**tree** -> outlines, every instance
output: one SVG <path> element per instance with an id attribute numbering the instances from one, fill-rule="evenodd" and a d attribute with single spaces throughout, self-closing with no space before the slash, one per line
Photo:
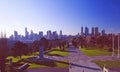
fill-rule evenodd
<path id="1" fill-rule="evenodd" d="M 32 52 L 34 53 L 38 51 L 39 51 L 39 41 L 36 40 L 32 43 L 31 48 Z"/>
<path id="2" fill-rule="evenodd" d="M 0 68 L 1 72 L 5 72 L 5 63 L 8 51 L 7 42 L 7 38 L 0 38 Z"/>
<path id="3" fill-rule="evenodd" d="M 47 39 L 43 37 L 43 38 L 40 39 L 39 44 L 40 46 L 44 46 L 44 49 L 47 48 L 49 43 Z"/>
<path id="4" fill-rule="evenodd" d="M 12 51 L 13 56 L 16 56 L 14 57 L 19 56 L 21 60 L 21 57 L 24 53 L 24 55 L 28 54 L 29 51 L 28 46 L 28 45 L 19 41 L 15 42 L 15 43 L 12 49 Z"/>

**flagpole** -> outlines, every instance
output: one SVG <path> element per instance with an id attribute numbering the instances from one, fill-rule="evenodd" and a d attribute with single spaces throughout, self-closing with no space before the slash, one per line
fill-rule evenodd
<path id="1" fill-rule="evenodd" d="M 119 33 L 118 35 L 118 59 L 119 57 Z"/>
<path id="2" fill-rule="evenodd" d="M 114 56 L 114 34 L 112 37 L 112 56 Z"/>

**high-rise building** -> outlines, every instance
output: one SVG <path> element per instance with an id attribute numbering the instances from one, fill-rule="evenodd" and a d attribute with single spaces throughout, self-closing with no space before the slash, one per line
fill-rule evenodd
<path id="1" fill-rule="evenodd" d="M 57 31 L 54 31 L 53 34 L 53 39 L 57 39 L 58 37 Z"/>
<path id="2" fill-rule="evenodd" d="M 106 35 L 105 30 L 102 30 L 101 32 L 102 36 L 105 36 Z"/>
<path id="3" fill-rule="evenodd" d="M 47 37 L 48 39 L 52 39 L 52 34 L 50 30 L 48 31 L 47 32 Z"/>
<path id="4" fill-rule="evenodd" d="M 27 27 L 25 27 L 25 38 L 28 39 L 29 33 L 27 30 Z"/>
<path id="5" fill-rule="evenodd" d="M 59 38 L 61 39 L 63 37 L 62 30 L 60 30 Z"/>
<path id="6" fill-rule="evenodd" d="M 16 31 L 14 31 L 14 39 L 17 40 L 18 40 L 18 32 Z"/>
<path id="7" fill-rule="evenodd" d="M 95 28 L 93 27 L 92 26 L 91 35 L 94 36 L 95 32 Z"/>
<path id="8" fill-rule="evenodd" d="M 83 27 L 81 27 L 81 35 L 83 36 L 84 35 L 83 31 Z"/>
<path id="9" fill-rule="evenodd" d="M 39 31 L 39 34 L 40 38 L 43 37 L 43 32 L 41 31 Z"/>
<path id="10" fill-rule="evenodd" d="M 62 37 L 63 33 L 62 35 L 62 30 L 60 30 L 60 34 Z"/>
<path id="11" fill-rule="evenodd" d="M 89 35 L 89 31 L 88 27 L 85 27 L 85 36 L 88 36 Z"/>
<path id="12" fill-rule="evenodd" d="M 98 27 L 95 27 L 95 36 L 99 35 L 99 31 Z"/>
<path id="13" fill-rule="evenodd" d="M 33 40 L 34 38 L 34 34 L 32 29 L 30 35 L 30 40 Z"/>

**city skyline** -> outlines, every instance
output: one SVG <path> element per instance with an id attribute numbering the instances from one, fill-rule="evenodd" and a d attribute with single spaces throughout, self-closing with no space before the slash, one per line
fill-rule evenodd
<path id="1" fill-rule="evenodd" d="M 31 0 L 5 0 L 1 0 L 0 3 L 0 31 L 6 33 L 8 38 L 13 33 L 14 30 L 17 30 L 20 34 L 24 35 L 24 28 L 27 27 L 29 32 L 31 28 L 35 33 L 39 33 L 37 32 L 42 31 L 45 33 L 49 30 L 53 31 L 57 31 L 62 30 L 64 34 L 70 35 L 68 34 L 75 35 L 80 32 L 82 26 L 85 27 L 87 26 L 88 28 L 95 27 L 99 27 L 99 29 L 105 29 L 106 31 L 106 33 L 119 33 L 120 31 L 120 27 L 119 29 L 120 23 L 120 4 L 119 6 L 120 1 L 118 0 L 83 0 L 62 0 L 58 1 L 54 0 L 35 0 L 37 1 Z"/>
<path id="2" fill-rule="evenodd" d="M 35 33 L 33 30 L 29 31 L 28 30 L 26 26 L 24 29 L 24 35 L 20 34 L 18 31 L 14 30 L 14 34 L 13 34 L 7 38 L 11 39 L 9 40 L 24 40 L 22 41 L 29 40 L 38 40 L 42 38 L 43 37 L 44 37 L 51 40 L 52 39 L 60 39 L 65 38 L 70 35 L 63 34 L 62 30 L 58 31 L 60 32 L 48 30 L 46 33 L 46 35 L 43 31 L 39 31 L 38 33 Z M 81 27 L 81 31 L 76 34 L 77 35 L 71 35 L 74 36 L 86 36 L 84 37 L 91 36 L 89 37 L 97 36 L 101 36 L 99 35 L 105 36 L 110 33 L 106 33 L 105 29 L 100 30 L 99 27 L 93 27 L 89 29 L 88 27 Z"/>

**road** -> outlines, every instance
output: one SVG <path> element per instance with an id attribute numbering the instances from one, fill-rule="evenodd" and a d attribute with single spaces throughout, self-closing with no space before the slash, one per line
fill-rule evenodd
<path id="1" fill-rule="evenodd" d="M 69 57 L 68 57 L 70 65 L 69 66 L 69 72 L 102 72 L 102 69 L 96 65 L 96 64 L 91 61 L 90 57 L 87 56 L 82 53 L 79 49 L 74 47 L 74 46 L 71 45 L 69 49 Z"/>

